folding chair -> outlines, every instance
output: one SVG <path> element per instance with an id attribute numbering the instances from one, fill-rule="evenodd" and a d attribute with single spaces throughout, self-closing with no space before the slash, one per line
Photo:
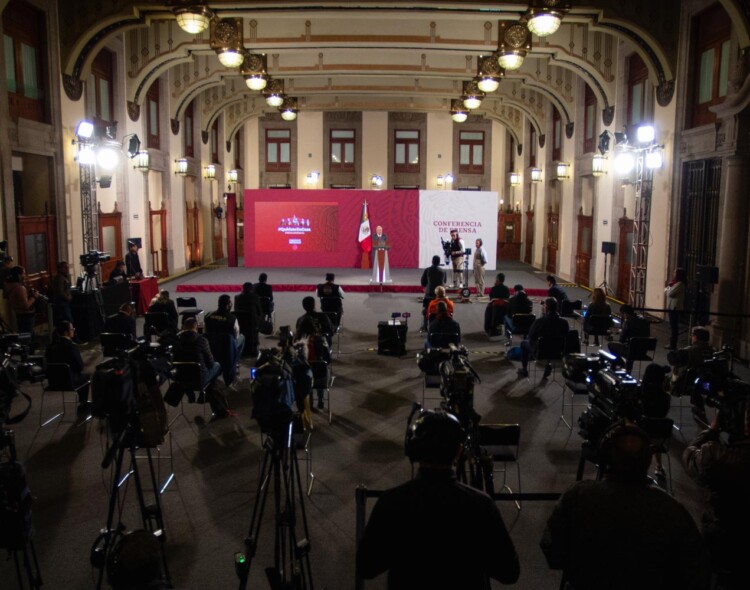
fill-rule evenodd
<path id="1" fill-rule="evenodd" d="M 478 440 L 480 447 L 488 453 L 493 460 L 493 472 L 503 473 L 503 484 L 501 489 L 514 493 L 507 483 L 507 466 L 509 462 L 515 464 L 517 475 L 518 493 L 521 494 L 521 482 L 519 456 L 520 448 L 520 424 L 480 424 L 478 428 Z M 495 463 L 503 462 L 503 469 L 495 469 Z M 515 503 L 519 511 L 521 508 L 521 502 L 516 499 Z"/>
<path id="2" fill-rule="evenodd" d="M 644 361 L 653 362 L 653 357 L 648 355 L 649 352 L 653 352 L 656 350 L 657 342 L 657 338 L 633 337 L 628 342 L 627 350 L 623 357 L 626 361 L 638 361 L 639 365 L 639 373 L 640 375 L 642 362 Z"/>
<path id="3" fill-rule="evenodd" d="M 203 404 L 203 416 L 205 419 L 206 413 L 206 406 L 208 402 L 206 398 L 206 392 L 210 383 L 203 384 L 201 373 L 201 365 L 197 362 L 184 362 L 176 361 L 172 363 L 174 373 L 173 380 L 181 385 L 187 392 L 198 393 L 196 401 Z M 189 422 L 184 412 L 184 396 L 180 403 L 180 413 L 169 421 L 170 429 L 173 422 L 181 415 L 189 424 Z"/>
<path id="4" fill-rule="evenodd" d="M 75 400 L 76 406 L 78 401 L 78 392 L 82 389 L 89 386 L 90 380 L 88 379 L 83 383 L 76 385 L 73 382 L 73 376 L 69 365 L 65 363 L 46 363 L 46 371 L 47 385 L 43 388 L 40 405 L 39 428 L 42 428 L 58 418 L 62 418 L 65 414 L 65 404 L 70 402 L 65 402 L 65 393 L 72 393 L 76 396 Z M 60 392 L 62 403 L 62 411 L 43 421 L 43 411 L 46 394 L 51 392 Z"/>
<path id="5" fill-rule="evenodd" d="M 331 366 L 327 361 L 321 360 L 309 361 L 313 375 L 313 392 L 317 395 L 316 390 L 320 389 L 324 390 L 324 407 L 326 407 L 328 412 L 328 423 L 331 424 L 332 420 L 332 412 L 330 395 L 330 391 L 334 383 L 335 377 L 332 373 Z"/>
<path id="6" fill-rule="evenodd" d="M 176 306 L 178 313 L 181 317 L 180 325 L 182 325 L 187 318 L 192 317 L 198 318 L 203 313 L 203 309 L 197 307 L 197 301 L 195 297 L 176 297 Z M 202 325 L 202 321 L 199 320 L 199 325 Z"/>
<path id="7" fill-rule="evenodd" d="M 99 336 L 102 347 L 102 353 L 104 357 L 116 357 L 121 353 L 134 347 L 135 345 L 132 338 L 129 334 L 102 332 Z"/>
<path id="8" fill-rule="evenodd" d="M 597 338 L 601 337 L 605 338 L 609 336 L 609 331 L 613 323 L 611 315 L 604 316 L 602 315 L 593 315 L 585 318 L 584 323 L 584 336 L 586 348 L 588 349 L 589 343 L 589 339 L 592 335 Z M 598 346 L 601 344 L 596 344 L 594 345 Z"/>
<path id="9" fill-rule="evenodd" d="M 534 379 L 536 382 L 536 374 L 539 364 L 542 363 L 546 366 L 551 366 L 552 372 L 552 380 L 555 381 L 556 369 L 561 364 L 565 348 L 566 339 L 559 337 L 541 337 L 537 342 L 534 367 Z"/>
<path id="10" fill-rule="evenodd" d="M 294 418 L 292 424 L 292 441 L 297 451 L 302 451 L 305 456 L 306 470 L 306 493 L 309 498 L 315 479 L 315 475 L 313 471 L 312 438 L 312 430 L 305 428 L 300 417 L 297 413 Z"/>
<path id="11" fill-rule="evenodd" d="M 673 420 L 669 418 L 656 418 L 643 416 L 638 420 L 638 424 L 648 435 L 651 440 L 651 450 L 652 454 L 660 454 L 666 457 L 667 462 L 668 484 L 668 490 L 671 495 L 674 495 L 671 462 L 669 452 L 669 448 L 672 437 L 672 432 L 674 424 Z"/>
<path id="12" fill-rule="evenodd" d="M 583 307 L 581 300 L 569 301 L 571 300 L 562 300 L 559 305 L 559 311 L 560 317 L 573 319 L 574 323 L 581 319 L 581 311 Z"/>

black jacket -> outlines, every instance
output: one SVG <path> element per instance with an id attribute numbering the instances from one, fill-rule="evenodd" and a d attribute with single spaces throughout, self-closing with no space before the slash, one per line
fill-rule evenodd
<path id="1" fill-rule="evenodd" d="M 421 284 L 425 289 L 425 297 L 434 297 L 435 293 L 435 288 L 445 284 L 445 272 L 437 266 L 433 265 L 425 269 L 421 278 Z"/>
<path id="2" fill-rule="evenodd" d="M 125 260 L 127 272 L 127 276 L 133 276 L 139 273 L 142 274 L 142 270 L 139 258 L 137 251 L 135 252 L 130 252 L 125 256 Z"/>
<path id="3" fill-rule="evenodd" d="M 528 341 L 532 343 L 536 342 L 540 338 L 559 338 L 564 339 L 569 329 L 568 322 L 555 313 L 543 316 L 535 320 L 529 331 L 528 337 Z"/>
<path id="4" fill-rule="evenodd" d="M 45 354 L 46 361 L 52 363 L 63 363 L 68 364 L 74 376 L 83 374 L 84 364 L 78 347 L 69 338 L 56 338 L 47 348 Z"/>
<path id="5" fill-rule="evenodd" d="M 108 317 L 104 325 L 104 332 L 111 333 L 127 334 L 132 336 L 134 340 L 136 337 L 136 323 L 135 318 L 119 311 L 118 313 Z"/>
<path id="6" fill-rule="evenodd" d="M 173 349 L 173 360 L 179 362 L 195 362 L 199 363 L 201 372 L 201 377 L 205 380 L 209 368 L 212 367 L 215 361 L 208 342 L 202 335 L 197 332 L 187 330 L 183 330 L 178 335 L 178 343 Z"/>

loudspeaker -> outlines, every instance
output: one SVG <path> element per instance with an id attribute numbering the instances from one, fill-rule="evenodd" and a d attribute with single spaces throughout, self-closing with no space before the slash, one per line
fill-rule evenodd
<path id="1" fill-rule="evenodd" d="M 718 267 L 705 265 L 696 265 L 695 279 L 697 282 L 709 284 L 718 284 L 719 280 Z"/>
<path id="2" fill-rule="evenodd" d="M 602 253 L 610 255 L 614 255 L 615 254 L 616 246 L 615 242 L 610 242 L 604 241 L 602 242 L 601 251 Z"/>

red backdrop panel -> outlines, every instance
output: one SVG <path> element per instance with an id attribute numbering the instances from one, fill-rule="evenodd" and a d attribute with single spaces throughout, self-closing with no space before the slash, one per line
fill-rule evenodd
<path id="1" fill-rule="evenodd" d="M 359 228 L 363 202 L 367 201 L 371 227 L 373 235 L 377 225 L 382 225 L 390 243 L 389 261 L 392 268 L 414 268 L 418 266 L 418 225 L 419 191 L 313 190 L 249 189 L 244 191 L 244 258 L 246 267 L 308 267 L 359 268 L 362 253 L 358 240 Z"/>

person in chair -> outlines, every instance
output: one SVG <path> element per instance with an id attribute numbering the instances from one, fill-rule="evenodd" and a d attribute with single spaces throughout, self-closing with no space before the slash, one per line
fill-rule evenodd
<path id="1" fill-rule="evenodd" d="M 506 336 L 510 339 L 515 329 L 513 322 L 513 317 L 517 314 L 530 314 L 533 310 L 533 304 L 521 284 L 514 285 L 514 294 L 508 300 L 504 322 L 506 330 Z"/>
<path id="2" fill-rule="evenodd" d="M 78 386 L 89 381 L 89 377 L 83 373 L 84 365 L 79 349 L 73 341 L 75 334 L 74 326 L 71 321 L 61 320 L 55 330 L 54 338 L 45 351 L 45 358 L 47 363 L 61 363 L 69 365 L 73 386 Z M 89 384 L 78 390 L 79 405 L 78 410 L 79 415 L 87 414 L 90 408 L 89 397 Z"/>
<path id="3" fill-rule="evenodd" d="M 215 419 L 238 415 L 229 409 L 226 398 L 217 388 L 216 381 L 222 370 L 221 365 L 215 361 L 208 342 L 198 331 L 197 319 L 193 317 L 188 317 L 183 324 L 183 330 L 178 334 L 177 343 L 173 349 L 173 360 L 177 362 L 197 362 L 200 367 L 201 381 L 202 387 L 206 388 L 206 399 L 209 403 Z"/>
<path id="4" fill-rule="evenodd" d="M 689 393 L 691 397 L 692 412 L 695 419 L 703 426 L 708 426 L 709 422 L 706 415 L 703 397 L 697 389 L 689 387 L 695 379 L 695 370 L 701 367 L 714 354 L 714 349 L 710 344 L 710 333 L 708 329 L 702 326 L 694 326 L 691 331 L 691 344 L 687 347 L 669 351 L 667 357 L 669 364 L 673 367 L 670 379 L 670 393 L 675 396 L 680 396 Z"/>
<path id="5" fill-rule="evenodd" d="M 178 325 L 178 315 L 175 303 L 170 297 L 169 291 L 163 288 L 152 301 L 148 309 L 148 313 L 166 313 L 169 320 L 169 326 L 172 333 L 176 333 Z"/>
<path id="6" fill-rule="evenodd" d="M 436 317 L 429 323 L 427 331 L 428 337 L 425 348 L 448 348 L 450 343 L 458 345 L 461 341 L 461 331 L 459 323 L 452 319 L 451 315 L 445 301 L 440 300 L 436 306 Z"/>
<path id="7" fill-rule="evenodd" d="M 630 348 L 629 343 L 632 338 L 646 338 L 650 336 L 650 323 L 642 316 L 636 314 L 634 308 L 628 304 L 620 306 L 620 312 L 622 319 L 622 324 L 619 342 L 610 342 L 608 345 L 609 351 L 613 354 L 621 358 L 627 358 L 625 365 L 626 371 L 630 373 L 633 370 L 634 362 L 629 356 Z"/>
<path id="8" fill-rule="evenodd" d="M 564 301 L 568 301 L 568 297 L 566 293 L 562 288 L 558 286 L 555 276 L 550 274 L 551 275 L 547 275 L 546 280 L 548 287 L 548 296 L 553 298 L 560 304 Z"/>
<path id="9" fill-rule="evenodd" d="M 493 499 L 484 493 L 457 481 L 454 466 L 462 451 L 466 435 L 458 420 L 452 415 L 440 410 L 424 412 L 410 427 L 407 434 L 406 453 L 419 467 L 416 478 L 383 493 L 374 506 L 357 553 L 357 568 L 363 578 L 370 579 L 388 571 L 388 589 L 446 589 L 477 590 L 489 588 L 489 577 L 508 585 L 516 582 L 520 572 L 519 560 L 501 515 Z"/>
<path id="10" fill-rule="evenodd" d="M 219 297 L 217 310 L 211 313 L 206 316 L 205 325 L 206 332 L 224 333 L 232 335 L 235 341 L 237 354 L 237 358 L 241 357 L 246 342 L 246 338 L 240 331 L 238 320 L 232 311 L 232 304 L 231 297 L 227 294 L 223 294 Z"/>
<path id="11" fill-rule="evenodd" d="M 564 339 L 569 329 L 568 321 L 558 315 L 558 306 L 557 302 L 554 298 L 550 297 L 544 300 L 543 316 L 535 320 L 530 329 L 526 339 L 521 342 L 522 368 L 518 369 L 518 374 L 523 377 L 528 377 L 528 362 L 536 353 L 536 347 L 540 338 L 547 338 Z M 549 377 L 552 368 L 550 364 L 547 364 L 544 370 L 543 379 Z"/>
<path id="12" fill-rule="evenodd" d="M 136 340 L 136 328 L 135 311 L 133 307 L 130 303 L 126 302 L 119 306 L 118 313 L 108 317 L 104 325 L 104 332 L 108 333 L 125 334 L 129 335 L 134 343 Z"/>
<path id="13" fill-rule="evenodd" d="M 109 276 L 107 282 L 108 285 L 113 285 L 119 282 L 126 281 L 128 276 L 126 264 L 123 260 L 117 260 L 114 267 Z"/>
<path id="14" fill-rule="evenodd" d="M 305 313 L 297 319 L 295 330 L 295 339 L 307 341 L 307 361 L 312 362 L 330 362 L 331 358 L 330 348 L 333 331 L 333 326 L 328 316 L 324 313 L 315 310 L 315 298 L 310 295 L 302 299 L 302 305 Z M 317 409 L 324 409 L 324 396 L 325 390 L 317 387 Z"/>

